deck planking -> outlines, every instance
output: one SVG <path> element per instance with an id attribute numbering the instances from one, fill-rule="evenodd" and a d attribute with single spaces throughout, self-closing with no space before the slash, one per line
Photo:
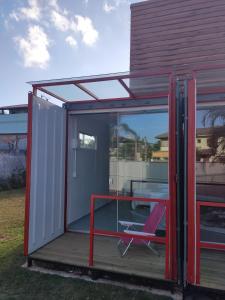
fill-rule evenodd
<path id="1" fill-rule="evenodd" d="M 206 287 L 216 289 L 220 289 L 225 290 L 225 252 L 216 250 L 202 249 L 201 252 L 200 273 L 200 285 Z"/>
<path id="2" fill-rule="evenodd" d="M 126 256 L 122 257 L 120 255 L 117 246 L 118 239 L 110 237 L 96 236 L 94 244 L 94 268 L 101 270 L 145 277 L 148 278 L 164 279 L 165 269 L 165 247 L 162 245 L 154 245 L 160 253 L 160 257 L 157 256 L 144 245 L 135 245 L 130 248 Z M 53 262 L 57 262 L 70 265 L 82 267 L 88 267 L 89 247 L 89 235 L 87 234 L 68 232 L 31 254 L 30 257 L 34 259 L 38 259 Z"/>

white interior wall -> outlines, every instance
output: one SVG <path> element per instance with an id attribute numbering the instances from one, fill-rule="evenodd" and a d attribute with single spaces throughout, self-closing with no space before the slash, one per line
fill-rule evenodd
<path id="1" fill-rule="evenodd" d="M 91 115 L 75 115 L 69 117 L 68 139 L 69 143 L 68 148 L 68 198 L 67 223 L 69 224 L 90 213 L 90 198 L 91 194 L 108 194 L 109 190 L 109 128 L 106 122 L 101 121 Z M 81 149 L 76 146 L 79 132 L 85 133 L 89 135 L 97 136 L 97 150 L 89 149 Z"/>

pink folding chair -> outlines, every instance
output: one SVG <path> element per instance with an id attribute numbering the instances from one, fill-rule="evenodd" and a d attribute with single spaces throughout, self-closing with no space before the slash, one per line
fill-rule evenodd
<path id="1" fill-rule="evenodd" d="M 159 256 L 160 256 L 159 252 L 152 247 L 151 245 L 151 241 L 147 241 L 142 239 L 142 237 L 146 237 L 155 236 L 155 235 L 157 228 L 161 221 L 164 215 L 166 209 L 165 205 L 161 203 L 157 203 L 154 207 L 152 211 L 147 219 L 145 224 L 125 221 L 119 221 L 120 225 L 125 227 L 124 232 L 124 233 L 133 234 L 140 236 L 140 238 L 120 238 L 119 242 L 118 243 L 118 248 L 121 254 L 121 256 L 124 256 L 127 252 L 131 245 L 133 244 L 137 245 L 144 244 L 154 253 Z M 134 227 L 142 227 L 142 231 L 135 230 Z"/>

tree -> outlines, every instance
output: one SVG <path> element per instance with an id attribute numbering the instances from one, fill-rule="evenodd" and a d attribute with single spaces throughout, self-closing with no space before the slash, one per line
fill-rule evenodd
<path id="1" fill-rule="evenodd" d="M 209 127 L 210 126 L 211 130 L 210 135 L 207 142 L 208 146 L 211 148 L 213 159 L 213 161 L 219 161 L 224 160 L 225 152 L 225 111 L 222 109 L 217 107 L 215 108 L 210 108 L 206 113 L 203 118 L 202 122 L 204 127 L 206 127 L 208 123 Z M 219 121 L 220 125 L 220 126 L 215 125 Z M 218 130 L 218 129 L 222 129 L 223 130 Z"/>

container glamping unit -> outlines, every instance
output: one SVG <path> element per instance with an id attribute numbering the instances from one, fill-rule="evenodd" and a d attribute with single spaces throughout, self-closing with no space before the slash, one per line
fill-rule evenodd
<path id="1" fill-rule="evenodd" d="M 225 239 L 224 223 L 225 209 L 224 187 L 225 171 L 224 163 L 225 117 L 225 66 L 221 63 L 225 57 L 223 47 L 225 18 L 221 9 L 225 7 L 222 0 L 212 2 L 200 1 L 153 0 L 131 5 L 131 72 L 87 77 L 31 82 L 34 91 L 28 95 L 29 101 L 27 164 L 27 180 L 24 250 L 30 264 L 34 260 L 67 265 L 79 268 L 85 272 L 111 275 L 142 280 L 150 284 L 163 282 L 163 286 L 203 287 L 224 290 L 224 261 Z M 39 97 L 41 92 L 64 103 L 58 106 Z"/>

